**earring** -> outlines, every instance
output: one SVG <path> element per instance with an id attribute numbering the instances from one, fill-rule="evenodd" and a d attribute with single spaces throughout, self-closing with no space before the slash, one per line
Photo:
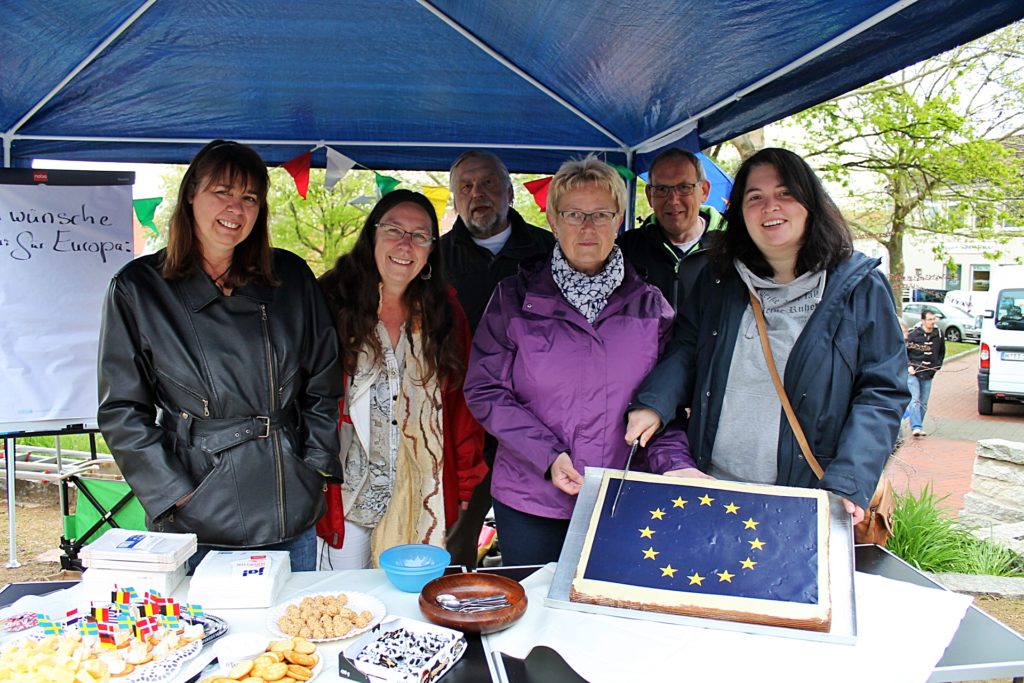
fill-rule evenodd
<path id="1" fill-rule="evenodd" d="M 425 281 L 430 280 L 432 276 L 432 264 L 429 262 L 427 262 L 425 271 L 421 271 L 420 278 Z"/>

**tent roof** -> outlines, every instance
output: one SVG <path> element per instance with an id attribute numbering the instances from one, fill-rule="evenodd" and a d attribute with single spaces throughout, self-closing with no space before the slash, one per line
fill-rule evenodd
<path id="1" fill-rule="evenodd" d="M 7 165 L 24 165 L 32 157 L 141 162 L 186 162 L 209 138 L 224 137 L 252 143 L 272 165 L 325 142 L 369 168 L 445 169 L 456 155 L 468 147 L 494 148 L 514 171 L 550 172 L 567 157 L 591 150 L 607 153 L 609 160 L 643 169 L 651 153 L 670 143 L 705 148 L 839 94 L 1019 19 L 1024 13 L 1021 0 L 790 0 L 721 0 L 517 1 L 441 0 L 306 0 L 293 3 L 276 0 L 59 0 L 43 3 L 0 0 L 0 130 Z"/>

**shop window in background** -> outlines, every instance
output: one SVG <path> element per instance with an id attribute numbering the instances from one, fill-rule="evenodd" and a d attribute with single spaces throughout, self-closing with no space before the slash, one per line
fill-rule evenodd
<path id="1" fill-rule="evenodd" d="M 990 265 L 971 265 L 972 285 L 972 291 L 978 291 L 985 292 L 989 291 L 990 275 Z"/>
<path id="2" fill-rule="evenodd" d="M 945 267 L 945 288 L 948 290 L 957 290 L 961 289 L 962 265 L 958 264 L 953 266 L 947 265 Z"/>

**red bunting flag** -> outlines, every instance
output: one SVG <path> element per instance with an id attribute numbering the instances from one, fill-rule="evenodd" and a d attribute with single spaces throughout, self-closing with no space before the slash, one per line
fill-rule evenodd
<path id="1" fill-rule="evenodd" d="M 549 187 L 553 177 L 546 177 L 524 183 L 524 187 L 528 190 L 541 210 L 546 211 L 546 207 L 548 195 Z"/>
<path id="2" fill-rule="evenodd" d="M 295 182 L 297 191 L 305 200 L 308 190 L 312 151 L 308 151 L 282 164 L 282 166 L 293 178 Z"/>

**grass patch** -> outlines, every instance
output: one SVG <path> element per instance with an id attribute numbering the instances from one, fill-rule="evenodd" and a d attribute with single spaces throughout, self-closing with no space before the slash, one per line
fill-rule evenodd
<path id="1" fill-rule="evenodd" d="M 945 515 L 937 506 L 947 497 L 936 498 L 930 485 L 926 485 L 918 497 L 911 494 L 897 494 L 894 518 L 894 533 L 887 546 L 889 550 L 922 571 L 1007 576 L 1024 576 L 1024 560 L 1014 552 L 993 542 L 979 539 L 972 534 L 970 529 Z"/>
<path id="2" fill-rule="evenodd" d="M 90 452 L 90 439 L 88 434 L 76 434 L 60 436 L 61 449 L 76 451 Z M 56 448 L 56 436 L 38 436 L 34 437 L 17 437 L 17 444 L 50 448 Z M 97 453 L 111 453 L 101 434 L 96 433 Z"/>
<path id="3" fill-rule="evenodd" d="M 953 355 L 967 351 L 977 351 L 979 348 L 979 344 L 945 341 L 945 354 L 947 358 Z"/>

